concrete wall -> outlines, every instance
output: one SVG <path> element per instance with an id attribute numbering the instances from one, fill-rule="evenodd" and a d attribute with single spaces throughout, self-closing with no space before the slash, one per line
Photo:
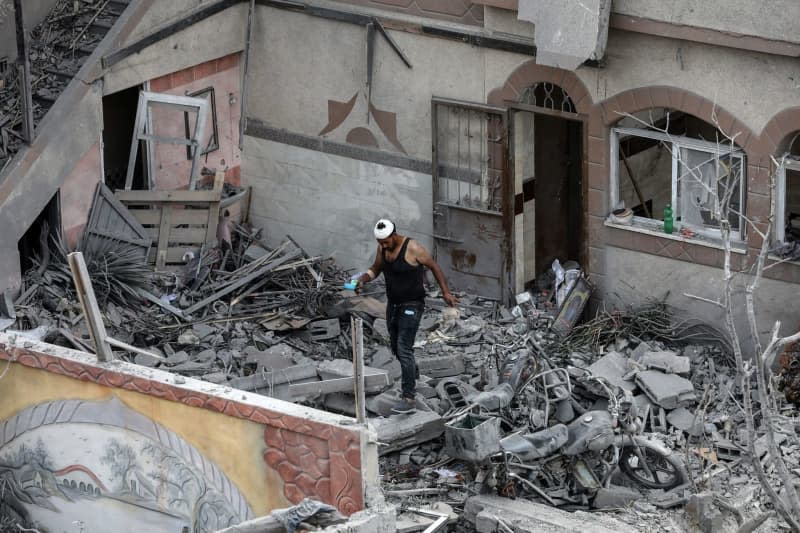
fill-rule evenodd
<path id="1" fill-rule="evenodd" d="M 17 56 L 16 47 L 16 26 L 13 0 L 0 0 L 0 60 L 7 58 L 10 66 L 15 61 Z M 26 29 L 30 30 L 44 20 L 58 1 L 59 0 L 26 0 L 22 2 L 23 8 L 23 13 Z"/>
<path id="2" fill-rule="evenodd" d="M 630 89 L 651 86 L 669 86 L 688 90 L 704 96 L 730 112 L 755 132 L 760 132 L 771 118 L 781 110 L 798 105 L 798 91 L 793 80 L 800 79 L 800 65 L 795 59 L 663 38 L 612 30 L 609 35 L 606 65 L 603 69 L 582 67 L 575 72 L 591 93 L 593 102 L 598 102 Z"/>
<path id="3" fill-rule="evenodd" d="M 99 364 L 93 355 L 0 334 L 0 360 L 7 361 L 0 391 L 0 475 L 12 488 L 3 501 L 48 530 L 60 530 L 74 520 L 81 520 L 87 531 L 102 531 L 112 522 L 118 531 L 179 531 L 186 525 L 190 531 L 212 532 L 310 497 L 334 505 L 347 515 L 364 507 L 364 488 L 370 485 L 362 472 L 377 472 L 377 446 L 368 443 L 365 430 L 349 424 L 350 419 L 250 393 L 234 392 L 186 377 L 179 382 L 174 375 L 122 362 Z"/>
<path id="4" fill-rule="evenodd" d="M 372 228 L 376 220 L 385 216 L 395 220 L 400 232 L 418 239 L 429 249 L 432 245 L 432 219 L 431 215 L 432 193 L 429 175 L 293 146 L 246 135 L 243 156 L 243 185 L 253 186 L 250 213 L 251 223 L 264 228 L 268 242 L 279 245 L 288 233 L 311 255 L 333 255 L 341 267 L 364 270 L 371 265 L 376 249 Z"/>
<path id="5" fill-rule="evenodd" d="M 100 146 L 99 142 L 90 147 L 65 179 L 60 191 L 62 229 L 67 244 L 70 249 L 74 249 L 86 224 L 97 184 L 102 181 L 100 165 Z"/>
<path id="6" fill-rule="evenodd" d="M 236 53 L 222 58 L 213 60 L 152 80 L 150 84 L 150 91 L 178 95 L 188 95 L 210 87 L 214 89 L 216 113 L 218 148 L 200 156 L 198 174 L 202 167 L 226 170 L 226 181 L 238 185 L 241 154 L 238 146 L 239 138 L 239 121 L 241 114 L 241 75 L 239 63 L 240 54 Z M 191 165 L 185 146 L 157 143 L 155 149 L 156 188 L 163 190 L 179 189 L 188 187 Z M 185 122 L 182 112 L 170 111 L 163 107 L 152 109 L 154 135 L 181 138 L 185 137 Z M 205 147 L 213 134 L 211 106 L 209 109 L 205 130 L 200 137 L 201 147 Z M 194 117 L 190 121 L 190 129 L 194 124 Z"/>
<path id="7" fill-rule="evenodd" d="M 355 119 L 324 135 L 328 138 L 344 141 L 354 127 L 364 127 L 372 131 L 379 129 L 374 119 L 367 123 L 366 100 L 366 59 L 364 28 L 357 25 L 327 20 L 284 10 L 262 7 L 257 10 L 255 37 L 248 79 L 248 115 L 275 127 L 309 135 L 317 135 L 340 118 L 336 102 L 344 104 L 355 98 L 351 113 Z M 398 141 L 407 155 L 430 161 L 430 100 L 433 95 L 484 103 L 487 92 L 501 81 L 527 57 L 469 46 L 464 43 L 390 30 L 391 34 L 414 67 L 409 70 L 381 37 L 377 37 L 376 44 L 371 102 L 377 108 L 395 116 Z M 274 43 L 287 43 L 279 47 Z"/>
<path id="8" fill-rule="evenodd" d="M 183 70 L 214 59 L 218 59 L 243 50 L 246 37 L 247 4 L 241 3 L 214 15 L 168 37 L 121 61 L 102 73 L 104 94 L 111 94 L 123 89 L 138 85 L 147 80 L 151 80 Z M 135 42 L 140 37 L 151 33 L 157 29 L 165 19 L 185 17 L 188 13 L 177 11 L 178 7 L 184 4 L 198 5 L 206 2 L 183 0 L 174 2 L 155 2 L 144 14 L 141 21 L 137 21 L 131 35 L 119 47 Z"/>
<path id="9" fill-rule="evenodd" d="M 633 16 L 680 25 L 693 26 L 746 35 L 758 36 L 770 39 L 800 43 L 800 5 L 794 0 L 772 0 L 768 2 L 754 2 L 750 0 L 700 1 L 692 0 L 673 0 L 669 3 L 658 0 L 614 0 L 612 8 L 614 13 Z"/>
<path id="10" fill-rule="evenodd" d="M 722 298 L 724 288 L 723 271 L 719 269 L 612 246 L 607 246 L 605 270 L 614 273 L 604 279 L 602 287 L 606 305 L 624 308 L 632 303 L 642 302 L 647 298 L 662 299 L 666 296 L 666 303 L 680 310 L 674 320 L 697 319 L 724 329 L 724 316 L 719 307 L 687 297 L 690 294 L 714 300 Z M 776 320 L 782 321 L 781 335 L 787 335 L 800 330 L 800 304 L 797 299 L 798 290 L 795 284 L 764 278 L 760 283 L 755 300 L 759 331 L 763 339 L 767 338 Z M 739 334 L 746 346 L 751 346 L 742 287 L 744 282 L 751 282 L 747 277 L 740 277 L 736 285 L 735 307 Z"/>

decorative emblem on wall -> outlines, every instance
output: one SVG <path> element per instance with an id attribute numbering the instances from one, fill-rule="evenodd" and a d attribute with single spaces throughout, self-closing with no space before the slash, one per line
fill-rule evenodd
<path id="1" fill-rule="evenodd" d="M 123 524 L 131 524 L 134 531 L 174 531 L 211 532 L 251 518 L 252 512 L 238 489 L 220 469 L 179 436 L 126 406 L 116 398 L 101 402 L 70 400 L 47 402 L 26 409 L 0 424 L 0 483 L 9 491 L 7 500 L 20 515 L 50 531 L 62 530 L 65 524 L 78 523 L 87 531 L 104 531 L 112 524 L 127 532 Z"/>
<path id="2" fill-rule="evenodd" d="M 411 62 L 377 18 L 373 18 L 365 24 L 366 50 L 366 80 L 364 92 L 358 91 L 346 102 L 328 100 L 328 123 L 318 135 L 323 136 L 336 130 L 345 123 L 343 131 L 346 131 L 344 142 L 373 148 L 395 150 L 407 153 L 397 137 L 397 121 L 395 113 L 378 109 L 372 104 L 373 70 L 376 34 L 380 34 L 400 60 L 411 70 Z M 373 119 L 377 129 L 372 126 L 371 119 Z"/>
<path id="3" fill-rule="evenodd" d="M 344 134 L 344 142 L 351 144 L 381 149 L 395 150 L 405 154 L 407 152 L 398 139 L 396 114 L 392 112 L 381 110 L 367 101 L 359 90 L 347 103 L 328 99 L 328 123 L 318 135 L 323 136 L 336 131 L 345 124 L 341 130 Z"/>

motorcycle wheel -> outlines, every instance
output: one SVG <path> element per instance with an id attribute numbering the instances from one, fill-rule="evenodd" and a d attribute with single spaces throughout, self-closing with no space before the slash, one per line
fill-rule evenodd
<path id="1" fill-rule="evenodd" d="M 676 459 L 663 454 L 654 448 L 640 444 L 639 448 L 648 468 L 644 468 L 634 446 L 624 446 L 620 453 L 619 466 L 623 473 L 635 482 L 649 489 L 663 489 L 667 490 L 676 487 L 684 481 L 682 464 Z"/>

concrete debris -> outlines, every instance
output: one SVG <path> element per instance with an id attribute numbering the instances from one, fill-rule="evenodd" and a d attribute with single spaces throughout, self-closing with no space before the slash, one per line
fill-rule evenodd
<path id="1" fill-rule="evenodd" d="M 590 530 L 594 533 L 635 533 L 637 530 L 609 516 L 596 513 L 568 512 L 545 505 L 523 500 L 516 500 L 494 496 L 482 495 L 467 499 L 464 509 L 464 515 L 467 521 L 474 523 L 477 533 L 493 533 L 499 531 L 512 531 L 516 533 L 572 533 L 578 531 L 587 531 L 587 524 L 592 523 Z"/>
<path id="2" fill-rule="evenodd" d="M 618 352 L 614 351 L 605 355 L 587 368 L 592 375 L 604 378 L 613 385 L 629 391 L 633 391 L 637 387 L 633 382 L 625 380 L 624 378 L 630 369 L 628 365 L 629 358 Z"/>
<path id="3" fill-rule="evenodd" d="M 648 369 L 660 370 L 666 373 L 670 373 L 679 374 L 685 376 L 690 373 L 690 360 L 688 357 L 680 356 L 670 351 L 660 351 L 658 352 L 646 352 L 641 360 L 641 364 Z"/>
<path id="4" fill-rule="evenodd" d="M 682 405 L 686 405 L 696 399 L 693 384 L 689 380 L 673 374 L 665 374 L 662 372 L 652 370 L 637 373 L 635 380 L 637 384 L 653 403 L 667 409 L 674 409 Z"/>
<path id="5" fill-rule="evenodd" d="M 747 458 L 746 438 L 737 430 L 745 426 L 738 404 L 742 394 L 724 341 L 674 328 L 664 304 L 651 304 L 631 312 L 600 313 L 560 339 L 551 328 L 556 316 L 552 279 L 537 282 L 538 290 L 524 293 L 515 311 L 478 296 L 459 294 L 459 312 L 445 315 L 441 299 L 429 298 L 415 347 L 418 376 L 415 414 L 395 415 L 391 410 L 400 398 L 400 365 L 390 348 L 380 279 L 370 297 L 340 290 L 351 274 L 338 268 L 332 259 L 311 259 L 291 238 L 274 249 L 261 240 L 259 228 L 236 224 L 228 254 L 209 246 L 170 278 L 153 276 L 146 281 L 152 298 L 137 297 L 101 299 L 109 334 L 134 346 L 142 346 L 165 359 L 116 351 L 116 357 L 175 373 L 177 383 L 187 375 L 221 385 L 355 416 L 351 314 L 364 319 L 365 382 L 368 423 L 378 433 L 381 480 L 391 487 L 388 503 L 436 511 L 430 504 L 447 501 L 461 514 L 457 531 L 585 531 L 586 516 L 557 509 L 627 509 L 636 525 L 650 522 L 661 508 L 692 500 L 688 519 L 706 531 L 719 527 L 719 506 L 682 485 L 688 467 L 701 490 L 738 493 L 755 483 Z M 16 333 L 84 350 L 93 346 L 68 277 L 65 282 L 55 252 L 50 269 L 26 274 L 24 297 L 14 302 Z M 605 514 L 591 514 L 592 531 L 640 531 Z M 397 519 L 401 530 L 423 530 L 438 519 L 404 511 Z M 796 386 L 798 364 L 783 357 L 787 399 Z M 384 512 L 379 520 L 364 516 L 364 523 L 394 528 L 394 510 Z M 789 440 L 778 444 L 797 464 L 800 446 Z M 649 479 L 648 468 L 658 464 L 658 480 Z M 767 452 L 761 438 L 755 448 L 760 456 Z M 776 473 L 767 471 L 778 486 Z"/>
<path id="6" fill-rule="evenodd" d="M 426 442 L 439 437 L 444 431 L 444 421 L 442 417 L 432 411 L 419 411 L 409 415 L 394 415 L 387 418 L 375 419 L 374 424 L 380 444 L 380 454 L 382 455 L 418 444 Z"/>

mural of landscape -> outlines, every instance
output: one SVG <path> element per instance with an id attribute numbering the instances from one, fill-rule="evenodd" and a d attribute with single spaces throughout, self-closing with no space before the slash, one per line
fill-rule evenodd
<path id="1" fill-rule="evenodd" d="M 210 532 L 251 518 L 252 513 L 236 487 L 216 466 L 181 438 L 129 408 L 116 399 L 103 402 L 68 400 L 40 404 L 0 423 L 0 486 L 4 502 L 43 532 L 157 531 L 162 532 Z"/>

